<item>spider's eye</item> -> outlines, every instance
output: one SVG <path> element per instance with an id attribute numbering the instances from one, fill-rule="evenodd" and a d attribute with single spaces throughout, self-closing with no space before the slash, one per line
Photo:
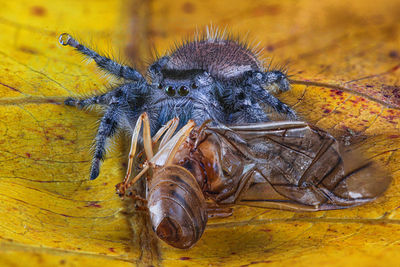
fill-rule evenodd
<path id="1" fill-rule="evenodd" d="M 186 96 L 189 92 L 189 89 L 185 86 L 181 86 L 178 90 L 178 94 L 182 96 Z"/>
<path id="2" fill-rule="evenodd" d="M 175 94 L 175 89 L 171 86 L 169 86 L 165 88 L 165 92 L 166 92 L 168 96 L 174 96 Z"/>
<path id="3" fill-rule="evenodd" d="M 194 90 L 195 89 L 199 86 L 197 86 L 196 83 L 192 83 L 191 86 Z"/>
<path id="4" fill-rule="evenodd" d="M 163 88 L 162 84 L 158 84 L 157 88 L 159 89 L 163 89 Z"/>

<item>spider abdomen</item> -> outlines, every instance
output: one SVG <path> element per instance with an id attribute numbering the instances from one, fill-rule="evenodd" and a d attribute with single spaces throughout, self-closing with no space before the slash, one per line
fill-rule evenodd
<path id="1" fill-rule="evenodd" d="M 239 76 L 247 71 L 262 71 L 262 64 L 258 59 L 255 52 L 253 51 L 245 45 L 233 40 L 214 38 L 205 40 L 188 42 L 178 47 L 171 55 L 168 62 L 165 67 L 168 69 L 181 70 L 187 70 L 200 69 L 206 71 L 211 74 L 211 76 L 222 79 L 227 79 Z"/>

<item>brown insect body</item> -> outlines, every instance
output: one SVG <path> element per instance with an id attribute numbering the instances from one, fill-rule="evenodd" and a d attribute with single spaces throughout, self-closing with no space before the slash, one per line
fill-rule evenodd
<path id="1" fill-rule="evenodd" d="M 199 240 L 205 229 L 208 214 L 218 214 L 217 208 L 242 205 L 298 211 L 314 211 L 346 208 L 363 204 L 374 199 L 386 190 L 391 180 L 389 176 L 377 168 L 373 162 L 363 162 L 357 159 L 358 155 L 344 153 L 340 154 L 338 142 L 329 134 L 300 121 L 282 121 L 227 127 L 206 127 L 194 128 L 194 124 L 184 127 L 162 146 L 156 154 L 148 160 L 146 168 L 153 168 L 153 174 L 148 179 L 147 200 L 154 231 L 165 242 L 177 248 L 189 248 Z M 345 163 L 353 161 L 352 167 Z"/>
<path id="2" fill-rule="evenodd" d="M 148 192 L 147 197 L 149 210 L 154 232 L 161 239 L 172 246 L 180 248 L 189 248 L 199 240 L 206 226 L 207 220 L 207 209 L 205 199 L 201 189 L 192 174 L 184 168 L 174 165 L 158 169 L 148 183 Z"/>
<path id="3" fill-rule="evenodd" d="M 385 191 L 389 185 L 391 180 L 389 176 L 382 172 L 371 162 L 358 162 L 355 167 L 346 168 L 343 156 L 349 156 L 340 154 L 338 142 L 330 135 L 303 122 L 293 122 L 287 121 L 241 126 L 233 126 L 229 129 L 217 128 L 206 128 L 197 141 L 197 146 L 192 154 L 204 167 L 205 179 L 206 183 L 202 185 L 204 194 L 219 205 L 243 204 L 243 205 L 299 211 L 310 211 L 338 209 L 359 205 L 372 200 Z M 351 157 L 351 161 L 358 161 Z"/>

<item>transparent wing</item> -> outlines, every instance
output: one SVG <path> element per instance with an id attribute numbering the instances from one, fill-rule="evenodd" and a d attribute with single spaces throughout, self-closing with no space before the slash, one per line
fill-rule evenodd
<path id="1" fill-rule="evenodd" d="M 338 142 L 328 133 L 302 122 L 284 121 L 250 125 L 234 126 L 228 128 L 216 127 L 206 129 L 206 137 L 200 146 L 208 165 L 213 166 L 215 175 L 210 176 L 207 194 L 213 197 L 219 204 L 240 204 L 260 207 L 302 211 L 310 210 L 314 211 L 318 210 L 339 209 L 359 205 L 374 199 L 385 191 L 389 185 L 391 180 L 390 176 L 378 168 L 375 163 L 362 161 L 359 155 L 340 154 Z M 350 163 L 348 168 L 344 158 Z"/>

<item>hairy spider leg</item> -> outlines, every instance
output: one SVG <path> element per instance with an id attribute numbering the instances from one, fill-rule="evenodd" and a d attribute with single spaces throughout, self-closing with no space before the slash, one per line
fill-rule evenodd
<path id="1" fill-rule="evenodd" d="M 90 105 L 99 104 L 107 104 L 109 100 L 109 98 L 106 93 L 102 95 L 96 96 L 85 99 L 81 99 L 67 98 L 64 102 L 65 105 L 78 107 L 79 108 L 83 108 Z"/>
<path id="2" fill-rule="evenodd" d="M 251 84 L 250 86 L 253 96 L 258 100 L 263 103 L 265 103 L 272 107 L 273 109 L 279 113 L 287 115 L 289 119 L 291 119 L 296 120 L 297 118 L 296 112 L 287 105 L 282 102 L 276 97 L 266 90 L 261 86 L 257 84 Z"/>
<path id="3" fill-rule="evenodd" d="M 252 76 L 256 75 L 256 79 L 261 80 L 262 83 L 269 86 L 269 85 L 276 84 L 280 86 L 276 86 L 277 90 L 275 90 L 281 92 L 285 92 L 290 89 L 290 85 L 286 75 L 280 71 L 274 70 L 276 71 L 258 72 L 254 72 Z"/>
<path id="4" fill-rule="evenodd" d="M 270 71 L 266 72 L 252 71 L 248 71 L 245 74 L 246 85 L 250 87 L 250 92 L 253 98 L 258 102 L 264 103 L 272 107 L 276 112 L 287 115 L 289 119 L 295 120 L 298 118 L 295 111 L 281 101 L 262 86 L 278 88 L 274 91 L 284 92 L 290 90 L 290 85 L 288 80 L 285 74 L 280 71 Z"/>
<path id="5" fill-rule="evenodd" d="M 106 57 L 100 55 L 93 50 L 81 44 L 77 41 L 70 35 L 68 33 L 64 33 L 60 35 L 59 40 L 60 44 L 64 45 L 64 46 L 68 45 L 74 48 L 81 53 L 93 59 L 97 63 L 98 67 L 118 77 L 129 80 L 136 81 L 143 81 L 144 79 L 142 75 L 136 70 L 130 67 L 131 66 L 122 65 Z"/>
<path id="6" fill-rule="evenodd" d="M 106 150 L 105 148 L 107 139 L 113 136 L 117 129 L 120 117 L 120 105 L 121 105 L 120 101 L 113 101 L 109 106 L 101 120 L 95 140 L 94 144 L 95 148 L 90 173 L 90 180 L 93 180 L 98 177 L 100 169 L 100 164 L 104 157 Z"/>

